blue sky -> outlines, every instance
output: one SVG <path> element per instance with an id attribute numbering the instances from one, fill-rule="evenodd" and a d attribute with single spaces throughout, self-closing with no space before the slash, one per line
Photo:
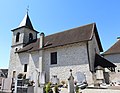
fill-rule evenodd
<path id="1" fill-rule="evenodd" d="M 72 28 L 84 25 L 95 22 L 97 25 L 98 30 L 104 51 L 110 47 L 110 46 L 116 42 L 116 38 L 120 35 L 120 10 L 119 12 L 120 6 L 120 1 L 118 0 L 1 0 L 0 3 L 0 33 L 1 31 L 0 38 L 0 43 L 1 41 L 0 48 L 0 68 L 8 68 L 10 55 L 10 51 L 12 38 L 12 34 L 11 30 L 17 27 L 22 20 L 24 16 L 26 13 L 26 9 L 29 4 L 29 15 L 31 19 L 33 25 L 36 30 L 40 32 L 44 32 L 47 35 L 58 32 L 66 30 Z"/>

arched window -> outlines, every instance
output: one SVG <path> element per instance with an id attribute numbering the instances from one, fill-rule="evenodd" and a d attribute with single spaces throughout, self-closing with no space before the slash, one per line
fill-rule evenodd
<path id="1" fill-rule="evenodd" d="M 29 35 L 29 41 L 30 43 L 33 39 L 33 34 L 31 32 Z"/>
<path id="2" fill-rule="evenodd" d="M 19 31 L 16 36 L 16 42 L 19 42 L 20 35 Z"/>

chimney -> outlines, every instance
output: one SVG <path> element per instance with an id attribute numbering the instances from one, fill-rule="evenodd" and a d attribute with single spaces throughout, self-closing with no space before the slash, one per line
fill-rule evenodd
<path id="1" fill-rule="evenodd" d="M 117 37 L 117 41 L 120 40 L 120 37 Z"/>
<path id="2" fill-rule="evenodd" d="M 42 48 L 44 47 L 44 40 L 45 34 L 42 32 L 40 35 L 39 47 Z"/>

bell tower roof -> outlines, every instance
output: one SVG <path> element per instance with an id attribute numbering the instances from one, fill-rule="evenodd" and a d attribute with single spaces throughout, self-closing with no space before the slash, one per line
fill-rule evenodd
<path id="1" fill-rule="evenodd" d="M 32 25 L 31 21 L 29 17 L 28 12 L 27 12 L 23 19 L 18 27 L 18 28 L 23 27 L 27 27 L 32 30 L 34 30 L 33 26 Z"/>

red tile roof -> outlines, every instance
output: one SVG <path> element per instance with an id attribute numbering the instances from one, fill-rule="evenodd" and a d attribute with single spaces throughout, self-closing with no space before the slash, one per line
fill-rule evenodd
<path id="1" fill-rule="evenodd" d="M 44 40 L 44 48 L 49 48 L 61 46 L 75 43 L 87 41 L 91 40 L 93 36 L 93 32 L 95 33 L 99 48 L 101 52 L 103 51 L 101 43 L 99 37 L 97 30 L 96 25 L 97 24 L 93 23 L 91 24 L 90 24 L 83 26 L 75 28 L 61 32 L 54 34 L 46 36 Z M 39 37 L 36 41 L 27 45 L 22 49 L 21 49 L 17 52 L 32 51 L 39 50 Z"/>

